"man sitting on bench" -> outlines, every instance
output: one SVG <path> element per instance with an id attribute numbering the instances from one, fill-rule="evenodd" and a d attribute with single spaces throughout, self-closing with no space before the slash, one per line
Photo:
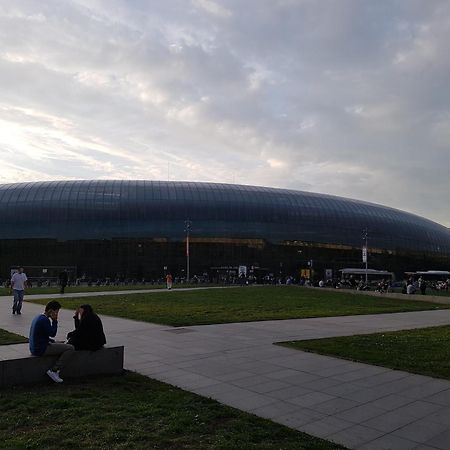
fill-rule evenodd
<path id="1" fill-rule="evenodd" d="M 57 343 L 51 338 L 55 337 L 57 333 L 58 321 L 58 314 L 62 304 L 56 301 L 51 301 L 46 305 L 44 313 L 37 316 L 33 319 L 31 326 L 29 340 L 29 346 L 31 354 L 35 356 L 39 356 L 60 355 L 54 366 L 45 373 L 54 381 L 58 383 L 64 382 L 59 375 L 60 370 L 64 367 L 71 358 L 75 350 L 71 344 Z"/>

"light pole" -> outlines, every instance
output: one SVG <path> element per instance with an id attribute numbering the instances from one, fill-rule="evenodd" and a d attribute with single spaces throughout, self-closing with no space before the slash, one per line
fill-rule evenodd
<path id="1" fill-rule="evenodd" d="M 368 230 L 366 227 L 363 231 L 363 236 L 362 236 L 365 242 L 364 245 L 362 253 L 362 259 L 364 263 L 365 261 L 365 280 L 366 286 L 368 283 Z"/>
<path id="2" fill-rule="evenodd" d="M 186 265 L 187 273 L 186 271 L 187 277 L 186 281 L 188 284 L 190 277 L 190 263 L 189 256 L 190 244 L 189 240 L 190 236 L 192 222 L 188 219 L 185 222 L 186 242 Z"/>

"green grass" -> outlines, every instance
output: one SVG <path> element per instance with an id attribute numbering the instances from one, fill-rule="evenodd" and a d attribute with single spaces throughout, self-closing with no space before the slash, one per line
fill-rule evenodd
<path id="1" fill-rule="evenodd" d="M 420 329 L 362 335 L 280 343 L 281 345 L 293 348 L 351 360 L 429 376 L 450 379 L 450 326 L 440 326 Z"/>
<path id="2" fill-rule="evenodd" d="M 28 342 L 28 339 L 24 337 L 7 331 L 2 329 L 0 329 L 0 345 L 4 345 L 15 344 L 24 343 Z"/>
<path id="3" fill-rule="evenodd" d="M 182 326 L 251 321 L 281 319 L 370 314 L 450 308 L 450 305 L 443 305 L 421 302 L 369 296 L 296 287 L 245 287 L 247 288 L 213 289 L 194 291 L 177 291 L 152 293 L 77 298 L 59 298 L 64 308 L 75 309 L 80 303 L 90 303 L 98 313 L 149 322 L 177 326 Z M 46 300 L 36 300 L 44 305 Z"/>
<path id="4" fill-rule="evenodd" d="M 90 378 L 77 381 L 67 381 L 62 385 L 50 385 L 0 390 L 0 440 L 2 449 L 46 449 L 53 450 L 87 448 L 106 449 L 256 449 L 261 450 L 290 449 L 327 450 L 344 448 L 339 446 L 223 405 L 219 403 L 133 373 L 122 376 Z"/>

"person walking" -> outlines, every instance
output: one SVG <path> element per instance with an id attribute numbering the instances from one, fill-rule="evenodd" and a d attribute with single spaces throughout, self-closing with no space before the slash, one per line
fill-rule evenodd
<path id="1" fill-rule="evenodd" d="M 17 272 L 14 273 L 11 278 L 11 288 L 13 291 L 13 298 L 12 315 L 16 314 L 20 315 L 21 313 L 22 305 L 24 296 L 25 288 L 27 284 L 28 279 L 24 271 L 23 267 L 20 267 Z"/>

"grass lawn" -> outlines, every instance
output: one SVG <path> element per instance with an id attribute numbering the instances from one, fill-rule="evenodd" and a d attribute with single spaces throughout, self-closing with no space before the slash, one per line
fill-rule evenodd
<path id="1" fill-rule="evenodd" d="M 343 337 L 288 342 L 280 343 L 280 345 L 322 354 L 329 355 L 361 362 L 410 372 L 435 377 L 450 379 L 450 326 L 441 326 L 428 328 Z"/>
<path id="2" fill-rule="evenodd" d="M 123 376 L 88 378 L 76 381 L 65 381 L 63 385 L 48 385 L 0 390 L 0 440 L 2 449 L 67 449 L 86 448 L 109 449 L 248 449 L 306 449 L 311 450 L 340 449 L 344 448 L 223 405 L 219 403 L 133 373 L 127 373 Z"/>
<path id="3" fill-rule="evenodd" d="M 98 313 L 161 324 L 181 326 L 280 319 L 370 314 L 450 308 L 450 305 L 442 305 L 429 303 L 352 294 L 296 287 L 278 287 L 253 287 L 191 291 L 176 290 L 169 292 L 91 297 L 58 299 L 65 308 L 73 309 L 82 303 L 90 303 Z M 35 300 L 39 303 L 45 304 L 46 300 Z"/>
<path id="4" fill-rule="evenodd" d="M 16 344 L 29 342 L 28 341 L 28 339 L 24 337 L 7 331 L 2 329 L 0 329 L 0 345 Z"/>

